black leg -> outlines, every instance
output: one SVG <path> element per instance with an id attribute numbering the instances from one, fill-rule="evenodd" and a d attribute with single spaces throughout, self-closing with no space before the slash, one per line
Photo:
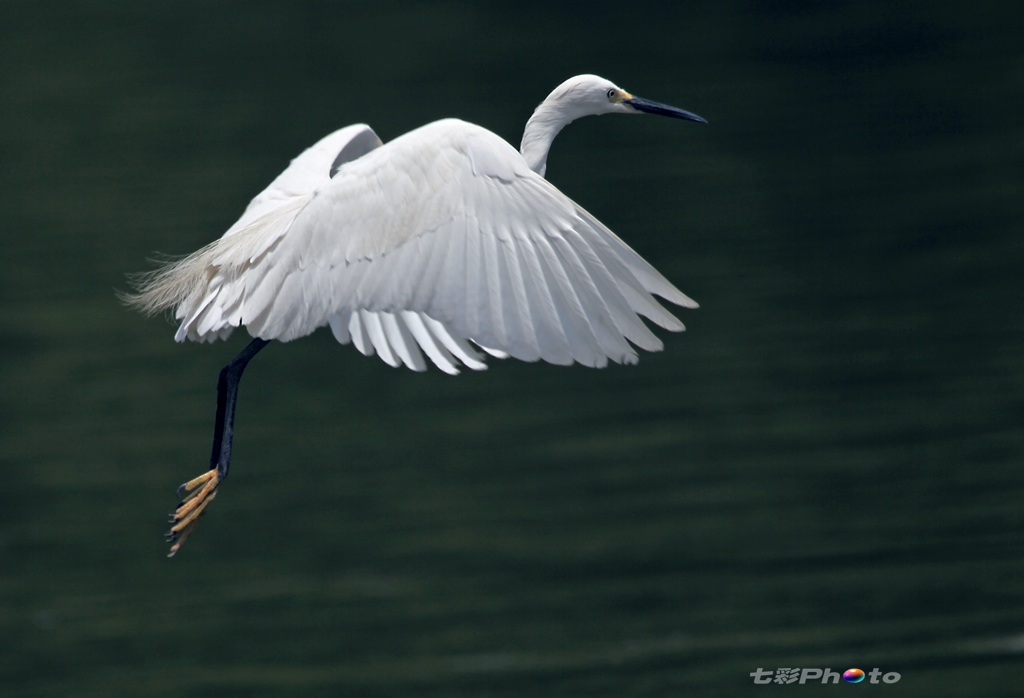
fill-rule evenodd
<path id="1" fill-rule="evenodd" d="M 235 407 L 240 379 L 248 362 L 270 341 L 256 338 L 221 371 L 218 384 L 218 401 L 210 468 L 206 473 L 178 487 L 179 498 L 185 492 L 190 492 L 179 505 L 171 519 L 172 527 L 166 536 L 172 544 L 169 556 L 173 556 L 183 544 L 216 495 L 219 484 L 227 476 L 230 465 Z"/>
<path id="2" fill-rule="evenodd" d="M 226 366 L 222 370 L 219 377 L 217 408 L 210 469 L 217 469 L 220 481 L 227 477 L 230 465 L 234 416 L 240 378 L 249 361 L 268 344 L 268 340 L 256 338 Z"/>

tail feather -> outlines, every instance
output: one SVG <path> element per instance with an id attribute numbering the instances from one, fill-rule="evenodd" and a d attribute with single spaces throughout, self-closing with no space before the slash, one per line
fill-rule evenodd
<path id="1" fill-rule="evenodd" d="M 259 218 L 242 228 L 209 244 L 196 252 L 183 258 L 169 261 L 161 269 L 128 276 L 134 292 L 117 294 L 123 303 L 148 315 L 174 309 L 176 319 L 184 321 L 178 333 L 178 342 L 185 338 L 202 339 L 206 336 L 219 337 L 222 330 L 230 329 L 223 318 L 224 309 L 220 309 L 218 321 L 205 325 L 202 332 L 197 332 L 192 326 L 203 306 L 214 301 L 213 295 L 223 285 L 236 281 L 245 270 L 258 263 L 275 245 L 288 230 L 295 216 L 311 197 L 296 197 L 294 200 Z"/>
<path id="2" fill-rule="evenodd" d="M 214 273 L 214 269 L 209 265 L 209 259 L 213 254 L 217 245 L 217 241 L 184 258 L 170 261 L 159 269 L 130 275 L 129 282 L 135 291 L 118 293 L 119 299 L 128 306 L 151 316 L 167 310 L 177 309 L 190 300 L 203 294 Z"/>

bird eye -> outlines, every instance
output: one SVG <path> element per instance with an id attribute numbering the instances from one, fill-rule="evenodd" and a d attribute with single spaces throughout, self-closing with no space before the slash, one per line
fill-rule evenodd
<path id="1" fill-rule="evenodd" d="M 613 99 L 617 92 L 614 88 L 610 88 L 607 92 L 607 96 L 609 99 Z"/>

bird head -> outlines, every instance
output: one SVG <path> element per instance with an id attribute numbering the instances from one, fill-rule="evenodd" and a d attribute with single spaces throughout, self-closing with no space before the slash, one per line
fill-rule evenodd
<path id="1" fill-rule="evenodd" d="M 608 80 L 595 75 L 574 76 L 556 87 L 536 109 L 526 124 L 520 150 L 529 167 L 543 177 L 546 171 L 546 160 L 553 139 L 565 125 L 584 116 L 611 113 L 623 113 L 632 114 L 645 112 L 705 123 L 703 118 L 687 111 L 634 96 Z"/>
<path id="2" fill-rule="evenodd" d="M 702 117 L 687 111 L 635 96 L 606 79 L 595 75 L 577 75 L 565 81 L 554 90 L 545 101 L 569 117 L 570 121 L 583 116 L 610 113 L 649 113 L 706 123 Z"/>

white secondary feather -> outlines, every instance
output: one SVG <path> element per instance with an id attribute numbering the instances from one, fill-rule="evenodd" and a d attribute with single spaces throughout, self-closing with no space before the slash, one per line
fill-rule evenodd
<path id="1" fill-rule="evenodd" d="M 469 342 L 495 356 L 602 367 L 609 361 L 632 364 L 638 357 L 632 345 L 656 352 L 663 345 L 638 316 L 643 316 L 671 331 L 684 326 L 652 297 L 653 293 L 683 307 L 697 306 L 597 220 L 532 170 L 520 153 L 488 130 L 452 118 L 426 125 L 383 145 L 366 125 L 356 125 L 334 132 L 303 153 L 257 197 L 221 239 L 154 276 L 136 302 L 150 309 L 172 306 L 181 323 L 175 339 L 205 341 L 226 337 L 234 327 L 245 326 L 254 337 L 290 341 L 329 324 L 336 339 L 393 365 L 425 370 L 425 357 L 447 373 L 457 373 L 460 364 L 479 370 L 486 366 Z"/>

